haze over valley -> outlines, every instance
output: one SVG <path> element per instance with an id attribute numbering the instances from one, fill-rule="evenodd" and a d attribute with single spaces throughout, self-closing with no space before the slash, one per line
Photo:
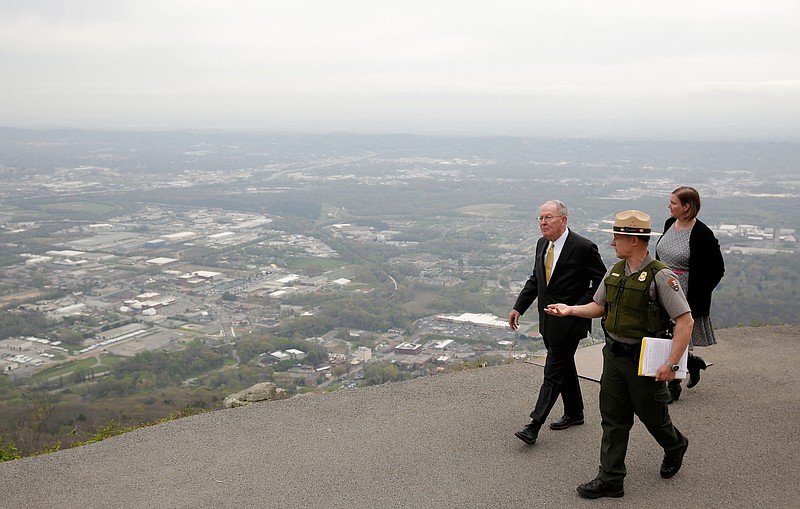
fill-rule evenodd
<path id="1" fill-rule="evenodd" d="M 260 381 L 270 381 L 291 393 L 349 388 L 544 354 L 533 314 L 524 315 L 520 334 L 507 329 L 504 318 L 532 268 L 532 250 L 539 233 L 534 218 L 542 201 L 557 197 L 570 207 L 570 227 L 596 241 L 606 264 L 615 261 L 608 234 L 600 232 L 620 209 L 638 208 L 651 214 L 657 230 L 666 218 L 669 192 L 679 185 L 694 185 L 704 198 L 700 217 L 715 230 L 723 249 L 728 272 L 715 293 L 712 318 L 716 327 L 794 322 L 799 272 L 796 235 L 800 198 L 800 145 L 789 143 L 624 142 L 488 137 L 279 133 L 263 131 L 170 131 L 158 132 L 1 129 L 0 134 L 0 299 L 3 303 L 0 354 L 7 434 L 29 409 L 11 402 L 22 394 L 49 394 L 50 412 L 40 434 L 15 440 L 29 451 L 38 450 L 71 426 L 82 432 L 106 418 L 136 423 L 186 409 L 219 409 L 225 396 Z"/>

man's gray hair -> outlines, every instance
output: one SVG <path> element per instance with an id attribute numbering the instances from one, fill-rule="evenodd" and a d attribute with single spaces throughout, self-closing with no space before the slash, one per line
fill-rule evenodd
<path id="1" fill-rule="evenodd" d="M 555 205 L 557 210 L 558 214 L 562 215 L 566 217 L 568 216 L 568 211 L 567 207 L 564 203 L 559 200 L 547 200 L 542 206 L 549 204 Z"/>

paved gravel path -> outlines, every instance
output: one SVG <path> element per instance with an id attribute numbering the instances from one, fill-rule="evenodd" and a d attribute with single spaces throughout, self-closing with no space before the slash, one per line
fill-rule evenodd
<path id="1" fill-rule="evenodd" d="M 702 350 L 702 356 L 715 364 L 702 374 L 702 382 L 670 407 L 674 421 L 691 442 L 682 471 L 671 480 L 662 480 L 658 473 L 662 453 L 640 423 L 634 425 L 627 462 L 629 472 L 624 499 L 583 500 L 577 496 L 574 486 L 595 477 L 601 431 L 597 406 L 598 383 L 582 379 L 587 409 L 585 425 L 561 431 L 542 430 L 537 444 L 529 448 L 512 434 L 525 423 L 542 375 L 541 368 L 522 362 L 364 389 L 302 397 L 195 416 L 136 431 L 92 445 L 0 464 L 0 507 L 5 508 L 324 508 L 537 508 L 564 507 L 795 508 L 800 504 L 800 420 L 800 368 L 800 326 L 719 329 L 719 344 Z M 560 403 L 550 417 L 560 417 Z"/>

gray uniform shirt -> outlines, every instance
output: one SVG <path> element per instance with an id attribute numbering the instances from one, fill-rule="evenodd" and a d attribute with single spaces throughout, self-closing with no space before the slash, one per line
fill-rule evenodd
<path id="1" fill-rule="evenodd" d="M 658 293 L 658 300 L 669 316 L 673 320 L 685 313 L 690 312 L 690 308 L 676 275 L 671 269 L 666 268 L 657 272 L 654 277 L 655 289 Z M 605 307 L 607 293 L 605 284 L 600 284 L 592 299 L 601 306 Z M 608 334 L 616 341 L 629 344 L 637 344 L 641 343 L 641 338 L 632 338 L 624 337 L 613 334 Z M 640 269 L 645 267 L 654 259 L 649 253 L 641 264 Z M 625 277 L 632 274 L 627 263 L 624 263 Z M 603 281 L 609 276 L 614 267 L 613 265 L 605 274 Z"/>

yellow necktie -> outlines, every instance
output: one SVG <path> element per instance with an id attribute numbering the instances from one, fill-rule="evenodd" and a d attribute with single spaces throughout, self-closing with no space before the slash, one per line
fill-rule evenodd
<path id="1" fill-rule="evenodd" d="M 550 285 L 549 284 L 553 267 L 554 259 L 554 243 L 551 242 L 545 258 L 545 271 L 546 285 Z"/>

